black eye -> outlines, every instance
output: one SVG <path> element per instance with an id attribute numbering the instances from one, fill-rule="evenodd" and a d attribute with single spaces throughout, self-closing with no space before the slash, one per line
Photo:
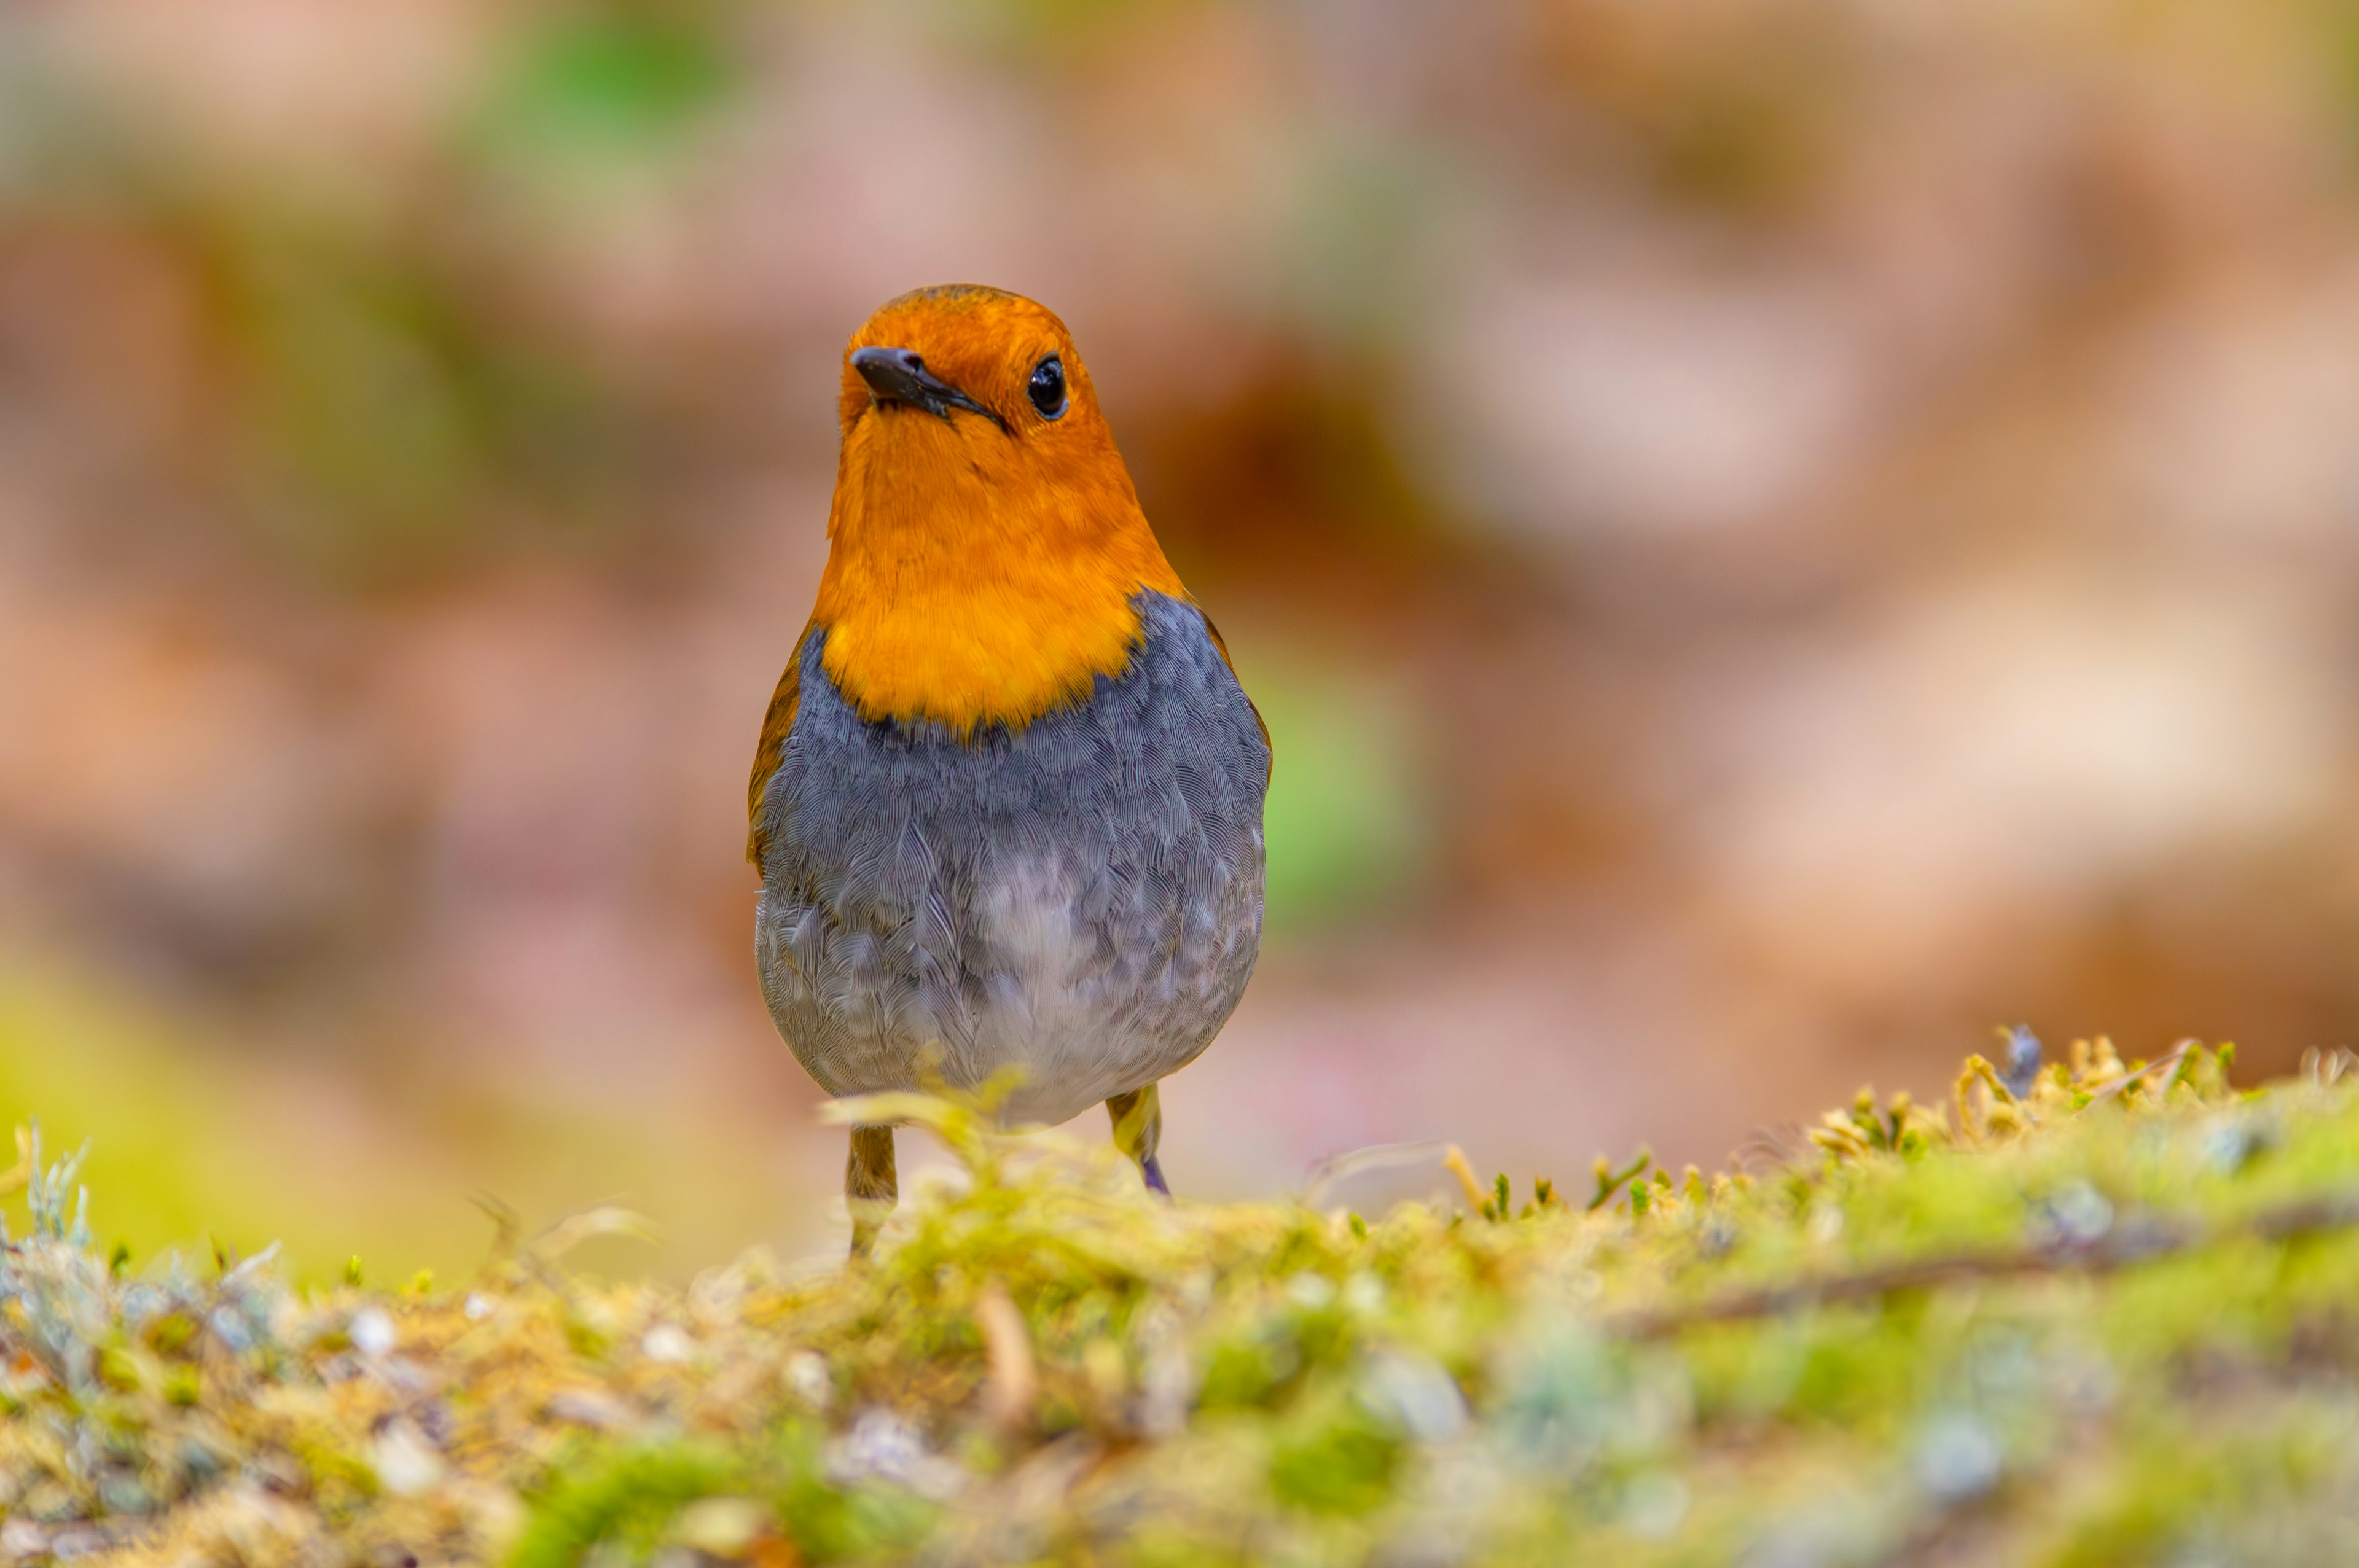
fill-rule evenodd
<path id="1" fill-rule="evenodd" d="M 1067 408 L 1067 384 L 1060 356 L 1052 354 L 1037 364 L 1029 378 L 1027 391 L 1031 402 L 1044 418 L 1053 421 L 1060 417 Z"/>

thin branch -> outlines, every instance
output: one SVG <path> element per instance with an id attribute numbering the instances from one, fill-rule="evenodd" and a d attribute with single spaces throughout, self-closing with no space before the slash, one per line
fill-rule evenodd
<path id="1" fill-rule="evenodd" d="M 2359 1227 L 2359 1193 L 2299 1201 L 2261 1212 L 2241 1222 L 2209 1227 L 2184 1220 L 2152 1218 L 2119 1223 L 2102 1238 L 2087 1241 L 2062 1239 L 2038 1245 L 1957 1253 L 1788 1284 L 1734 1292 L 1694 1306 L 1631 1314 L 1608 1326 L 1621 1337 L 1660 1339 L 1700 1325 L 1753 1320 L 1963 1283 L 2048 1274 L 2107 1272 L 2212 1245 L 2245 1239 L 2277 1241 Z"/>
<path id="2" fill-rule="evenodd" d="M 2082 1109 L 2085 1110 L 2098 1104 L 2119 1096 L 2132 1085 L 2166 1067 L 2171 1069 L 2173 1076 L 2198 1041 L 2190 1037 L 2180 1041 L 2171 1052 L 2136 1069 L 2125 1074 L 2094 1093 Z"/>

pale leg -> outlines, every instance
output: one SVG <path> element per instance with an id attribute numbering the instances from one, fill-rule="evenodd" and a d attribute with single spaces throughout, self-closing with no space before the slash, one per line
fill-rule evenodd
<path id="1" fill-rule="evenodd" d="M 852 1256 L 862 1259 L 872 1252 L 877 1234 L 897 1206 L 897 1189 L 893 1128 L 889 1126 L 856 1126 L 852 1129 L 845 1178 L 845 1195 L 853 1224 Z"/>
<path id="2" fill-rule="evenodd" d="M 1138 1164 L 1148 1189 L 1168 1197 L 1170 1194 L 1157 1160 L 1161 1120 L 1158 1086 L 1152 1083 L 1140 1089 L 1114 1097 L 1105 1103 L 1113 1122 L 1113 1138 L 1117 1148 Z"/>

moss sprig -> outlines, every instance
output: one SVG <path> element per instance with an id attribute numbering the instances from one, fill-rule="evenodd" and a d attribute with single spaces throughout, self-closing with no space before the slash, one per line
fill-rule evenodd
<path id="1" fill-rule="evenodd" d="M 2255 1560 L 2292 1541 L 2314 1562 L 2347 1556 L 2359 1487 L 2359 1395 L 2318 1370 L 2359 1361 L 2359 1102 L 2343 1057 L 2321 1054 L 2295 1080 L 2248 1092 L 2230 1085 L 2231 1050 L 2188 1045 L 2139 1063 L 2093 1039 L 2049 1059 L 2011 1032 L 2006 1066 L 1970 1059 L 1945 1107 L 1864 1091 L 1752 1174 L 1599 1161 L 1589 1195 L 1477 1180 L 1454 1147 L 1402 1146 L 1361 1163 L 1441 1160 L 1458 1191 L 1375 1215 L 1325 1208 L 1325 1176 L 1298 1202 L 1165 1204 L 1109 1148 L 1000 1130 L 988 1102 L 913 1095 L 842 1106 L 840 1116 L 923 1123 L 955 1153 L 956 1175 L 910 1194 L 862 1264 L 786 1268 L 757 1251 L 681 1289 L 581 1278 L 564 1261 L 573 1242 L 642 1223 L 602 1209 L 535 1231 L 496 1209 L 493 1255 L 471 1281 L 292 1289 L 270 1256 L 128 1262 L 92 1248 L 76 1166 L 19 1141 L 28 1224 L 0 1255 L 0 1538 L 20 1561 L 104 1552 L 121 1562 L 740 1563 L 1364 1563 L 1423 1555 L 1477 1564 L 1886 1562 L 1970 1533 L 1988 1560 L 2038 1564 Z"/>

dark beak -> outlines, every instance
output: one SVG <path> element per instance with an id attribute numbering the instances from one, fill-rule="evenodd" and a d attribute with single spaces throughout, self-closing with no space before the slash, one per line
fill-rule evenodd
<path id="1" fill-rule="evenodd" d="M 875 401 L 899 403 L 922 409 L 949 422 L 953 408 L 979 414 L 1005 431 L 1008 428 L 1001 416 L 928 371 L 920 355 L 914 351 L 894 347 L 866 347 L 853 351 L 849 362 L 867 384 Z"/>

